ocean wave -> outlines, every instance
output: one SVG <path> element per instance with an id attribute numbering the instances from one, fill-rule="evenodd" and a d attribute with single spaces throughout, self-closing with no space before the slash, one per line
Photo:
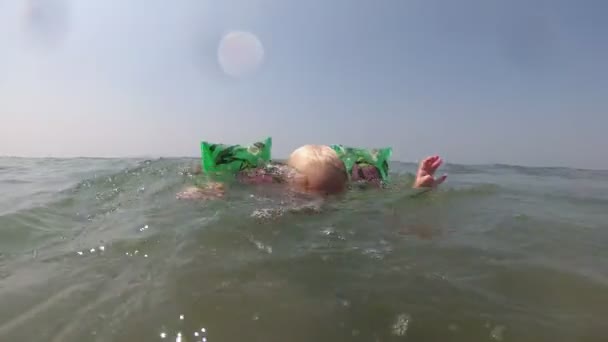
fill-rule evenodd
<path id="1" fill-rule="evenodd" d="M 7 179 L 29 179 L 33 183 L 11 187 L 10 198 L 36 197 L 17 207 L 5 204 L 11 211 L 0 216 L 0 304 L 0 334 L 7 339 L 91 340 L 147 340 L 210 328 L 209 337 L 233 341 L 261 330 L 288 338 L 299 328 L 314 339 L 320 323 L 326 331 L 342 331 L 334 340 L 352 340 L 353 336 L 389 340 L 396 335 L 441 332 L 440 339 L 453 338 L 455 332 L 494 339 L 527 336 L 517 332 L 544 329 L 562 337 L 573 320 L 582 328 L 600 327 L 599 319 L 592 322 L 589 317 L 605 317 L 605 307 L 592 304 L 605 297 L 608 258 L 604 246 L 606 240 L 603 181 L 584 182 L 565 178 L 534 176 L 503 167 L 455 166 L 449 180 L 437 190 L 415 197 L 410 187 L 415 164 L 395 165 L 394 185 L 384 190 L 356 190 L 324 202 L 292 197 L 274 189 L 233 185 L 221 201 L 177 201 L 174 194 L 195 181 L 188 169 L 199 160 L 185 158 L 145 160 L 73 160 L 19 161 L 24 168 L 18 176 L 9 171 Z"/>
<path id="2" fill-rule="evenodd" d="M 567 179 L 585 179 L 608 180 L 608 170 L 594 170 L 580 169 L 561 167 L 531 167 L 502 164 L 494 164 L 489 166 L 490 168 L 513 172 L 520 174 L 534 176 L 541 176 L 545 177 L 550 176 L 555 177 L 559 177 Z"/>

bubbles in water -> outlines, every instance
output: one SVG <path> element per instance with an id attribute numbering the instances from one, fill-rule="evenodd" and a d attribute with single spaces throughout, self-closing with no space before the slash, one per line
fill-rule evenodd
<path id="1" fill-rule="evenodd" d="M 342 241 L 346 241 L 346 238 L 338 232 L 332 227 L 328 227 L 321 230 L 321 234 L 322 234 L 332 239 L 334 239 Z"/>
<path id="2" fill-rule="evenodd" d="M 90 251 L 90 253 L 95 253 L 96 252 L 95 248 L 91 248 Z"/>
<path id="3" fill-rule="evenodd" d="M 105 251 L 105 246 L 100 246 L 99 249 L 101 251 Z"/>
<path id="4" fill-rule="evenodd" d="M 334 234 L 335 231 L 333 227 L 328 227 L 326 228 L 321 231 L 323 234 L 328 236 Z"/>
<path id="5" fill-rule="evenodd" d="M 251 215 L 251 217 L 258 219 L 267 219 L 265 220 L 274 219 L 283 216 L 285 210 L 280 208 L 276 209 L 270 208 L 265 208 L 263 209 L 259 209 L 254 211 Z"/>
<path id="6" fill-rule="evenodd" d="M 363 251 L 363 254 L 368 256 L 374 259 L 379 260 L 383 259 L 384 257 L 383 253 L 380 251 L 376 249 L 372 248 L 368 248 Z"/>
<path id="7" fill-rule="evenodd" d="M 140 251 L 139 250 L 135 250 L 132 252 L 128 252 L 130 251 L 125 252 L 125 255 L 129 257 L 137 256 L 140 255 L 144 257 L 142 258 L 148 258 L 149 256 L 148 254 L 140 253 Z"/>
<path id="8" fill-rule="evenodd" d="M 271 246 L 267 246 L 262 243 L 262 242 L 252 239 L 250 239 L 251 242 L 256 245 L 256 246 L 259 250 L 264 251 L 269 254 L 272 254 L 273 251 Z"/>
<path id="9" fill-rule="evenodd" d="M 78 251 L 77 254 L 81 256 L 83 255 L 83 252 L 82 251 Z"/>
<path id="10" fill-rule="evenodd" d="M 393 334 L 399 336 L 404 336 L 407 332 L 411 318 L 410 315 L 406 314 L 402 314 L 398 315 L 395 323 L 393 324 L 392 329 Z"/>
<path id="11" fill-rule="evenodd" d="M 178 330 L 175 334 L 175 342 L 181 342 L 192 341 L 199 342 L 206 341 L 206 328 L 201 328 L 199 333 L 198 330 L 191 332 L 187 332 L 183 333 L 183 332 Z M 167 329 L 163 326 L 161 329 L 160 338 L 165 339 L 170 336 L 165 332 L 161 330 Z M 185 314 L 179 314 L 178 318 L 180 322 L 185 320 Z M 196 337 L 196 339 L 188 339 L 188 335 Z M 197 339 L 200 337 L 202 340 Z"/>
<path id="12" fill-rule="evenodd" d="M 139 228 L 139 231 L 142 232 L 148 229 L 149 227 L 150 226 L 146 225 L 143 227 Z"/>
<path id="13" fill-rule="evenodd" d="M 498 341 L 502 341 L 505 328 L 504 326 L 498 325 L 499 326 L 495 326 L 490 333 L 490 337 L 495 340 Z"/>

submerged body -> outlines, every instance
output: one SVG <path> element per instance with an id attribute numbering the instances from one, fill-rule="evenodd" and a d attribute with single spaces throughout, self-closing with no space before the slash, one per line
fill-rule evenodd
<path id="1" fill-rule="evenodd" d="M 239 183 L 252 185 L 275 184 L 283 184 L 291 191 L 324 196 L 338 194 L 346 190 L 349 177 L 352 182 L 365 183 L 381 188 L 383 184 L 379 170 L 372 165 L 354 164 L 350 175 L 348 175 L 343 163 L 333 149 L 324 145 L 305 145 L 295 150 L 290 156 L 286 164 L 272 163 L 259 167 L 241 171 L 236 175 L 236 179 Z M 433 156 L 425 159 L 420 163 L 413 187 L 431 189 L 442 183 L 446 179 L 445 175 L 437 179 L 433 176 L 442 163 L 441 157 Z M 221 198 L 225 190 L 224 184 L 211 182 L 201 187 L 195 187 L 189 188 L 177 195 L 177 199 L 206 199 Z"/>

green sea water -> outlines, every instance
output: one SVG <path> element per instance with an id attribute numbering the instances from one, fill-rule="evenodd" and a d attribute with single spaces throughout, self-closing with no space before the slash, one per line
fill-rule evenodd
<path id="1" fill-rule="evenodd" d="M 393 188 L 382 191 L 353 189 L 344 196 L 324 202 L 288 198 L 277 189 L 233 185 L 224 200 L 195 202 L 175 200 L 175 194 L 193 181 L 186 170 L 198 161 L 191 159 L 130 160 L 108 159 L 34 159 L 2 158 L 0 162 L 0 341 L 332 341 L 608 341 L 608 172 L 554 168 L 529 168 L 504 165 L 468 166 L 449 164 L 443 168 L 451 175 L 440 190 L 413 198 L 407 188 L 416 165 L 397 163 L 391 165 Z"/>

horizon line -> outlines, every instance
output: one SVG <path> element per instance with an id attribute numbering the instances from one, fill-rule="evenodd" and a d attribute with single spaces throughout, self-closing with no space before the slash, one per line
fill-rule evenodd
<path id="1" fill-rule="evenodd" d="M 136 156 L 109 157 L 81 156 L 59 157 L 47 156 L 30 156 L 0 155 L 0 159 L 53 159 L 57 160 L 78 159 L 112 160 L 144 160 L 167 159 L 200 159 L 200 156 L 148 156 L 144 155 Z M 586 168 L 570 166 L 559 166 L 555 165 L 551 166 L 515 164 L 501 163 L 470 163 L 448 162 L 444 162 L 445 165 L 456 165 L 473 167 L 478 166 L 501 166 L 512 167 L 535 168 L 564 169 L 568 169 L 582 171 L 608 171 L 608 169 L 594 168 Z M 393 159 L 391 162 L 416 164 L 420 161 L 406 161 Z M 287 157 L 280 157 L 273 160 L 282 160 L 287 159 Z"/>

